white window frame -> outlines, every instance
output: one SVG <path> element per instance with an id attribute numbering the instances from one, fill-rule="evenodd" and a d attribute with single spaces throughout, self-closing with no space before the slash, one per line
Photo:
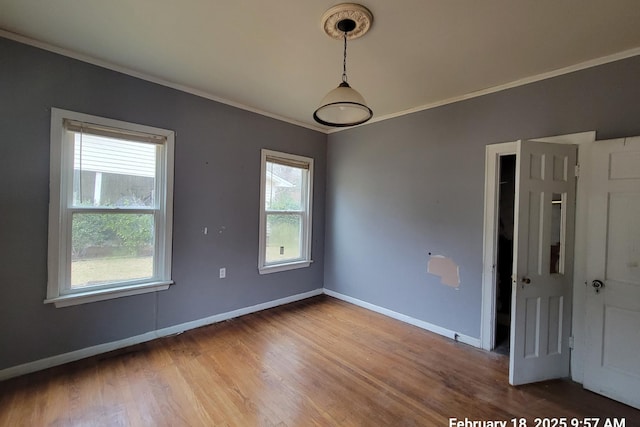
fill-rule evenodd
<path id="1" fill-rule="evenodd" d="M 314 162 L 313 158 L 281 152 L 265 149 L 261 149 L 260 209 L 259 240 L 259 252 L 258 269 L 260 274 L 265 274 L 307 267 L 312 263 L 311 254 L 313 181 L 314 171 Z M 280 159 L 284 164 L 291 163 L 295 163 L 308 165 L 308 172 L 306 180 L 306 185 L 303 185 L 304 197 L 303 205 L 304 211 L 301 217 L 302 223 L 301 242 L 301 257 L 295 261 L 288 260 L 280 262 L 267 263 L 266 260 L 266 222 L 267 218 L 266 203 L 267 159 Z M 276 211 L 280 213 L 285 211 Z"/>
<path id="2" fill-rule="evenodd" d="M 57 307 L 62 307 L 93 302 L 168 289 L 171 284 L 171 268 L 174 154 L 175 135 L 173 131 L 54 108 L 51 109 L 50 179 L 48 255 L 48 279 L 46 304 L 52 303 Z M 130 134 L 143 134 L 158 137 L 158 144 L 162 146 L 156 165 L 156 206 L 148 211 L 154 214 L 155 223 L 154 236 L 154 253 L 155 259 L 153 275 L 150 279 L 118 282 L 107 286 L 83 289 L 71 289 L 70 283 L 71 253 L 71 230 L 73 179 L 73 145 L 65 129 L 65 120 L 84 123 Z"/>

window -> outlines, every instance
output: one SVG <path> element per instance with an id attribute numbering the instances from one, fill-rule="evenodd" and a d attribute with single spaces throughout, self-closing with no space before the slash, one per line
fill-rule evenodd
<path id="1" fill-rule="evenodd" d="M 174 132 L 170 131 L 67 111 L 53 108 L 51 116 L 51 142 L 48 283 L 46 303 L 53 303 L 59 307 L 167 289 L 171 283 L 171 264 Z"/>
<path id="2" fill-rule="evenodd" d="M 310 266 L 311 261 L 311 219 L 313 168 L 313 159 L 305 157 L 262 149 L 261 174 L 260 226 L 259 271 L 262 274 Z"/>

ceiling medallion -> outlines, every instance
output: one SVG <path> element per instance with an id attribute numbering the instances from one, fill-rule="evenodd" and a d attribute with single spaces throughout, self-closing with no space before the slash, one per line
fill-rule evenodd
<path id="1" fill-rule="evenodd" d="M 345 3 L 334 6 L 326 11 L 322 17 L 321 21 L 324 32 L 332 39 L 343 40 L 345 32 L 339 28 L 338 24 L 342 21 L 347 20 L 352 20 L 355 24 L 355 28 L 347 33 L 347 40 L 357 39 L 367 33 L 371 26 L 373 21 L 373 15 L 367 8 L 361 5 L 352 3 Z"/>

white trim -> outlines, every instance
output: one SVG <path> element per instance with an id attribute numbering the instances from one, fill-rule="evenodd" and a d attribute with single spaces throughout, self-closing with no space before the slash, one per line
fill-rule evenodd
<path id="1" fill-rule="evenodd" d="M 169 81 L 149 74 L 137 71 L 96 58 L 89 55 L 79 53 L 44 42 L 4 30 L 0 29 L 0 36 L 18 42 L 45 50 L 87 63 L 91 64 L 137 78 L 146 81 L 194 95 L 236 108 L 254 113 L 284 122 L 326 134 L 326 129 L 272 113 L 253 107 L 217 96 L 205 91 Z"/>
<path id="2" fill-rule="evenodd" d="M 43 300 L 45 304 L 52 303 L 58 308 L 100 301 L 128 296 L 136 295 L 165 290 L 174 282 L 168 281 L 166 282 L 159 282 L 147 283 L 95 290 L 90 290 L 85 292 L 61 295 L 56 297 Z"/>
<path id="3" fill-rule="evenodd" d="M 258 268 L 259 274 L 265 274 L 278 272 L 307 267 L 311 264 L 312 230 L 313 191 L 314 171 L 314 159 L 312 158 L 288 153 L 275 151 L 267 149 L 261 149 L 260 197 L 259 206 L 260 206 L 259 219 L 259 249 Z M 265 208 L 266 204 L 267 163 L 269 158 L 276 158 L 293 161 L 301 164 L 308 165 L 306 177 L 302 184 L 302 188 L 305 206 L 301 214 L 302 227 L 303 227 L 300 245 L 301 258 L 296 260 L 267 264 L 266 261 L 266 225 L 267 213 Z"/>
<path id="4" fill-rule="evenodd" d="M 50 368 L 71 362 L 160 338 L 181 333 L 193 329 L 287 304 L 323 294 L 333 297 L 392 318 L 475 347 L 481 347 L 479 339 L 467 336 L 397 312 L 365 302 L 361 300 L 324 288 L 319 288 L 314 290 L 223 313 L 165 328 L 148 332 L 143 334 L 66 353 L 45 358 L 0 370 L 0 381 Z"/>
<path id="5" fill-rule="evenodd" d="M 80 113 L 52 107 L 51 111 L 50 148 L 49 222 L 48 241 L 48 272 L 47 293 L 44 303 L 54 303 L 57 308 L 167 289 L 171 283 L 173 194 L 175 132 L 170 130 Z M 120 283 L 112 283 L 101 288 L 70 289 L 71 238 L 72 196 L 74 153 L 72 143 L 66 139 L 65 121 L 66 119 L 128 131 L 139 132 L 158 136 L 163 142 L 156 145 L 155 173 L 156 177 L 155 194 L 155 206 L 147 210 L 153 215 L 155 227 L 154 234 L 154 270 L 151 278 Z M 91 212 L 100 212 L 101 208 L 91 208 Z"/>
<path id="6" fill-rule="evenodd" d="M 497 161 L 500 155 L 516 154 L 516 142 L 486 145 L 485 193 L 483 247 L 483 274 L 481 324 L 481 338 L 482 348 L 489 351 L 494 347 L 495 333 L 495 280 L 493 267 L 495 263 L 497 239 L 496 235 L 497 219 L 497 190 L 499 174 Z M 576 333 L 576 329 L 580 331 L 584 324 L 584 319 L 578 319 L 576 307 L 580 307 L 580 302 L 584 297 L 584 290 L 582 284 L 585 280 L 586 222 L 587 209 L 586 204 L 586 178 L 582 177 L 577 180 L 574 256 L 572 317 L 572 335 L 577 338 L 571 356 L 571 372 L 573 381 L 581 382 L 583 374 L 582 358 L 584 349 L 581 332 Z M 588 131 L 579 133 L 531 139 L 533 141 L 578 145 L 578 165 L 588 164 L 587 157 L 590 152 L 591 143 L 595 141 L 596 131 Z"/>
<path id="7" fill-rule="evenodd" d="M 300 261 L 265 266 L 259 267 L 259 274 L 266 274 L 279 272 L 301 268 L 309 267 L 312 262 L 311 260 Z"/>
<path id="8" fill-rule="evenodd" d="M 189 330 L 249 314 L 323 294 L 323 289 L 319 288 L 311 291 L 227 312 L 153 331 L 125 339 L 102 344 L 46 358 L 0 370 L 0 381 L 53 367 L 100 354 L 167 336 L 181 333 Z"/>
<path id="9" fill-rule="evenodd" d="M 527 77 L 510 82 L 469 93 L 422 105 L 395 113 L 378 116 L 359 126 L 363 126 L 382 121 L 422 111 L 431 109 L 461 101 L 467 100 L 540 81 L 560 76 L 582 70 L 640 55 L 640 47 L 636 47 L 631 49 L 597 58 L 547 72 Z M 352 128 L 333 128 L 326 131 L 327 134 L 348 130 Z"/>
<path id="10" fill-rule="evenodd" d="M 386 316 L 412 325 L 460 342 L 476 347 L 480 348 L 480 340 L 466 335 L 460 334 L 456 332 L 397 312 L 336 292 L 325 288 L 324 293 L 330 296 L 350 303 L 369 310 L 382 314 Z"/>
<path id="11" fill-rule="evenodd" d="M 282 116 L 217 96 L 207 92 L 124 67 L 88 55 L 82 54 L 5 30 L 0 29 L 0 36 L 15 41 L 114 71 L 207 99 L 284 122 L 326 134 L 347 130 L 352 128 L 326 128 Z M 500 85 L 426 104 L 397 112 L 375 117 L 358 127 L 382 121 L 462 101 L 548 79 L 640 55 L 640 47 L 630 49 L 558 69 L 524 78 Z"/>

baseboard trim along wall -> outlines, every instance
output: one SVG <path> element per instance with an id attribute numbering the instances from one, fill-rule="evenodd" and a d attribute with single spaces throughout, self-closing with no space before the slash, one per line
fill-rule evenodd
<path id="1" fill-rule="evenodd" d="M 46 358 L 0 370 L 0 381 L 53 367 L 137 344 L 180 333 L 193 329 L 283 305 L 315 296 L 324 294 L 418 327 L 481 349 L 480 339 L 470 337 L 388 309 L 327 289 L 319 289 L 227 312 L 165 328 L 149 332 L 121 340 L 110 342 Z"/>
<path id="2" fill-rule="evenodd" d="M 121 340 L 102 344 L 46 358 L 0 370 L 0 381 L 38 371 L 122 348 L 187 331 L 193 329 L 279 306 L 323 294 L 323 289 L 319 288 L 311 291 L 227 312 L 165 328 L 149 332 Z"/>
<path id="3" fill-rule="evenodd" d="M 387 316 L 432 332 L 455 340 L 481 349 L 481 343 L 480 339 L 467 336 L 433 324 L 378 306 L 369 303 L 331 290 L 325 288 L 324 293 L 330 296 Z"/>

